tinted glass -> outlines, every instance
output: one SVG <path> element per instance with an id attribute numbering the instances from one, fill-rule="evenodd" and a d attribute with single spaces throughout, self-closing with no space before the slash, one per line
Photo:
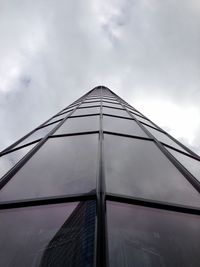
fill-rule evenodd
<path id="1" fill-rule="evenodd" d="M 0 178 L 6 173 L 21 159 L 34 147 L 37 143 L 36 144 L 25 147 L 21 149 L 17 150 L 13 152 L 11 152 L 5 155 L 0 157 Z"/>
<path id="2" fill-rule="evenodd" d="M 147 137 L 147 136 L 137 124 L 134 120 L 124 119 L 114 117 L 104 116 L 103 119 L 103 129 L 106 131 L 117 132 L 125 134 L 133 135 L 138 136 Z"/>
<path id="3" fill-rule="evenodd" d="M 103 101 L 103 105 L 106 106 L 117 108 L 123 108 L 121 105 L 116 103 L 117 104 Z"/>
<path id="4" fill-rule="evenodd" d="M 32 134 L 17 145 L 16 147 L 18 147 L 23 145 L 34 141 L 41 138 L 45 137 L 51 130 L 57 126 L 57 124 L 51 124 L 51 125 L 41 128 L 37 130 Z"/>
<path id="5" fill-rule="evenodd" d="M 194 159 L 178 152 L 173 150 L 166 147 L 167 150 L 186 168 L 190 172 L 195 176 L 195 178 L 199 180 L 200 182 L 200 161 Z"/>
<path id="6" fill-rule="evenodd" d="M 86 136 L 78 136 L 54 138 L 47 141 L 33 156 L 2 189 L 0 193 L 0 201 L 7 200 L 41 197 L 70 194 L 87 193 L 94 189 L 96 184 L 96 173 L 97 157 L 98 135 L 88 135 Z"/>
<path id="7" fill-rule="evenodd" d="M 200 257 L 199 249 L 200 247 L 200 240 L 199 236 L 200 232 L 200 218 L 196 216 L 150 208 L 147 208 L 133 205 L 108 202 L 107 208 L 108 228 L 108 239 L 110 267 L 132 266 L 141 267 L 174 267 L 178 266 L 185 267 L 199 267 Z"/>
<path id="8" fill-rule="evenodd" d="M 111 114 L 112 115 L 126 117 L 130 118 L 130 115 L 124 110 L 117 109 L 105 107 L 103 107 L 103 113 L 107 114 Z"/>
<path id="9" fill-rule="evenodd" d="M 73 203 L 65 204 L 13 209 L 0 212 L 0 232 L 1 236 L 0 241 L 0 266 L 5 267 L 14 267 L 60 266 L 58 267 L 67 266 L 71 267 L 78 266 L 93 266 L 93 262 L 95 218 L 95 204 L 92 200 L 87 202 Z"/>
<path id="10" fill-rule="evenodd" d="M 73 113 L 73 116 L 84 115 L 89 114 L 93 114 L 100 113 L 100 107 L 96 107 L 92 108 L 88 108 L 78 109 Z"/>
<path id="11" fill-rule="evenodd" d="M 157 139 L 161 142 L 165 143 L 166 144 L 176 148 L 182 151 L 186 152 L 182 147 L 177 144 L 165 134 L 159 131 L 153 129 L 147 126 L 145 126 L 150 133 Z"/>
<path id="12" fill-rule="evenodd" d="M 86 102 L 80 105 L 81 109 L 83 107 L 96 106 L 100 106 L 100 102 L 94 102 L 86 103 Z"/>
<path id="13" fill-rule="evenodd" d="M 153 127 L 157 127 L 149 121 L 144 118 L 141 117 L 136 115 L 137 114 L 133 114 L 137 120 L 141 121 L 139 122 L 144 122 L 144 123 L 149 125 Z"/>
<path id="14" fill-rule="evenodd" d="M 130 138 L 109 135 L 105 135 L 104 143 L 105 151 L 105 173 L 107 189 L 108 192 L 137 197 L 169 202 L 194 206 L 200 206 L 200 195 L 165 156 L 156 146 L 153 142 Z"/>
<path id="15" fill-rule="evenodd" d="M 71 118 L 66 120 L 62 126 L 54 133 L 54 135 L 63 134 L 73 133 L 91 131 L 98 131 L 99 129 L 99 116 L 87 116 L 85 117 L 77 117 Z"/>

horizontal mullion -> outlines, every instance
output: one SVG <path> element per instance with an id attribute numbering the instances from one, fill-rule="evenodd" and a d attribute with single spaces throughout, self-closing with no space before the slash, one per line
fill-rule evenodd
<path id="1" fill-rule="evenodd" d="M 117 115 L 111 114 L 106 113 L 102 112 L 102 115 L 105 116 L 113 117 L 123 119 L 134 121 L 136 120 L 132 117 L 125 117 Z"/>
<path id="2" fill-rule="evenodd" d="M 140 139 L 149 141 L 153 141 L 153 139 L 146 137 L 140 136 L 136 135 L 138 136 L 133 135 L 125 134 L 117 132 L 107 131 L 103 130 L 103 133 L 106 134 L 115 135 L 129 138 Z"/>
<path id="3" fill-rule="evenodd" d="M 109 193 L 107 193 L 106 196 L 106 200 L 123 203 L 131 204 L 148 207 L 170 211 L 185 213 L 190 214 L 200 215 L 200 209 L 193 207 L 186 206 L 173 204 L 167 202 L 155 201 L 147 199 L 133 197 L 129 197 L 122 195 L 117 195 Z"/>
<path id="4" fill-rule="evenodd" d="M 95 116 L 99 116 L 100 115 L 100 111 L 99 113 L 89 114 L 77 115 L 73 115 L 68 118 L 71 118 L 82 117 Z"/>
<path id="5" fill-rule="evenodd" d="M 56 134 L 58 135 L 55 134 L 51 136 L 48 137 L 50 138 L 54 138 L 59 137 L 70 136 L 85 135 L 94 134 L 98 134 L 99 132 L 99 130 L 95 131 L 91 131 L 79 132 L 70 133 L 62 134 Z"/>
<path id="6" fill-rule="evenodd" d="M 95 191 L 93 194 L 89 193 L 72 195 L 65 195 L 49 197 L 46 197 L 34 199 L 30 199 L 13 201 L 9 201 L 0 203 L 0 210 L 16 208 L 29 207 L 33 206 L 37 206 L 53 204 L 57 204 L 71 202 L 84 201 L 91 200 L 95 200 L 96 198 L 96 196 Z"/>

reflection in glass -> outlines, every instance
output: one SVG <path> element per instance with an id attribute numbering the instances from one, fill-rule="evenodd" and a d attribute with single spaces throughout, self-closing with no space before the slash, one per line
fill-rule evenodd
<path id="1" fill-rule="evenodd" d="M 50 125 L 49 125 L 45 127 L 41 128 L 37 130 L 28 137 L 21 142 L 15 147 L 17 147 L 27 144 L 34 141 L 45 137 L 51 130 L 57 126 L 57 124 L 52 124 Z"/>
<path id="2" fill-rule="evenodd" d="M 107 192 L 125 195 L 173 203 L 195 206 L 200 206 L 200 196 L 199 194 L 186 179 L 165 156 L 156 146 L 153 142 L 130 138 L 109 135 L 105 135 L 104 141 L 105 159 L 105 172 Z"/>
<path id="3" fill-rule="evenodd" d="M 21 159 L 38 143 L 35 143 L 35 144 L 22 148 L 13 152 L 11 152 L 5 155 L 0 157 L 0 178 L 5 174 Z"/>
<path id="4" fill-rule="evenodd" d="M 131 118 L 129 114 L 124 110 L 117 109 L 105 107 L 103 107 L 102 112 L 105 114 L 110 114 L 112 115 L 126 117 Z"/>
<path id="5" fill-rule="evenodd" d="M 81 132 L 94 131 L 98 131 L 99 129 L 99 116 L 88 116 L 84 117 L 76 117 L 67 119 L 64 123 L 54 134 L 55 135 L 64 134 Z"/>
<path id="6" fill-rule="evenodd" d="M 77 109 L 73 114 L 73 116 L 85 115 L 89 114 L 93 114 L 100 113 L 100 107 L 90 107 L 92 108 L 87 108 Z"/>
<path id="7" fill-rule="evenodd" d="M 176 148 L 182 151 L 186 152 L 183 148 L 176 143 L 170 138 L 165 134 L 157 130 L 150 128 L 152 127 L 145 126 L 150 133 L 157 139 L 161 142 L 165 143 L 166 144 Z"/>
<path id="8" fill-rule="evenodd" d="M 33 156 L 0 191 L 0 201 L 50 196 L 84 193 L 86 193 L 94 189 L 96 184 L 96 175 L 98 136 L 96 135 L 84 135 L 80 136 L 61 137 L 48 140 Z"/>
<path id="9" fill-rule="evenodd" d="M 5 267 L 26 267 L 30 266 L 35 267 L 60 266 L 58 267 L 67 266 L 71 267 L 78 266 L 93 266 L 93 262 L 95 218 L 95 201 L 86 201 L 88 202 L 73 203 L 25 208 L 12 209 L 8 211 L 0 212 L 0 231 L 1 235 L 0 244 L 0 266 Z"/>
<path id="10" fill-rule="evenodd" d="M 106 131 L 117 132 L 125 134 L 133 135 L 138 136 L 147 137 L 147 136 L 137 124 L 134 120 L 125 119 L 113 117 L 108 116 L 104 115 L 106 116 L 103 116 L 103 129 Z"/>
<path id="11" fill-rule="evenodd" d="M 166 147 L 167 150 L 186 168 L 194 177 L 200 181 L 200 161 L 197 160 L 187 156 L 178 152 L 173 150 Z"/>
<path id="12" fill-rule="evenodd" d="M 199 267 L 200 257 L 199 249 L 200 245 L 199 232 L 200 234 L 200 220 L 199 216 L 189 215 L 181 213 L 149 208 L 127 204 L 121 204 L 108 201 L 107 206 L 108 232 L 109 262 L 111 267 L 131 266 L 142 267 L 174 267 L 178 266 L 185 267 Z"/>

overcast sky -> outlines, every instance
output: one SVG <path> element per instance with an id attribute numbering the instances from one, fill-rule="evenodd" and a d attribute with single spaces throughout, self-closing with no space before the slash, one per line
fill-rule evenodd
<path id="1" fill-rule="evenodd" d="M 0 150 L 15 141 L 85 93 L 94 87 L 101 84 L 107 86 L 168 132 L 195 151 L 200 154 L 200 8 L 200 0 L 194 0 L 100 0 L 85 0 L 80 1 L 72 0 L 0 0 L 0 7 Z"/>

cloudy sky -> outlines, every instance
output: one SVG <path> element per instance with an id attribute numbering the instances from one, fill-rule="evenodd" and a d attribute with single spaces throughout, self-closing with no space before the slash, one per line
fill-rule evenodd
<path id="1" fill-rule="evenodd" d="M 194 0 L 95 0 L 86 0 L 82 1 L 74 0 L 0 0 L 0 127 L 0 149 L 4 148 L 34 128 L 95 86 L 102 84 L 110 88 L 156 123 L 193 150 L 200 154 L 200 0 Z"/>

